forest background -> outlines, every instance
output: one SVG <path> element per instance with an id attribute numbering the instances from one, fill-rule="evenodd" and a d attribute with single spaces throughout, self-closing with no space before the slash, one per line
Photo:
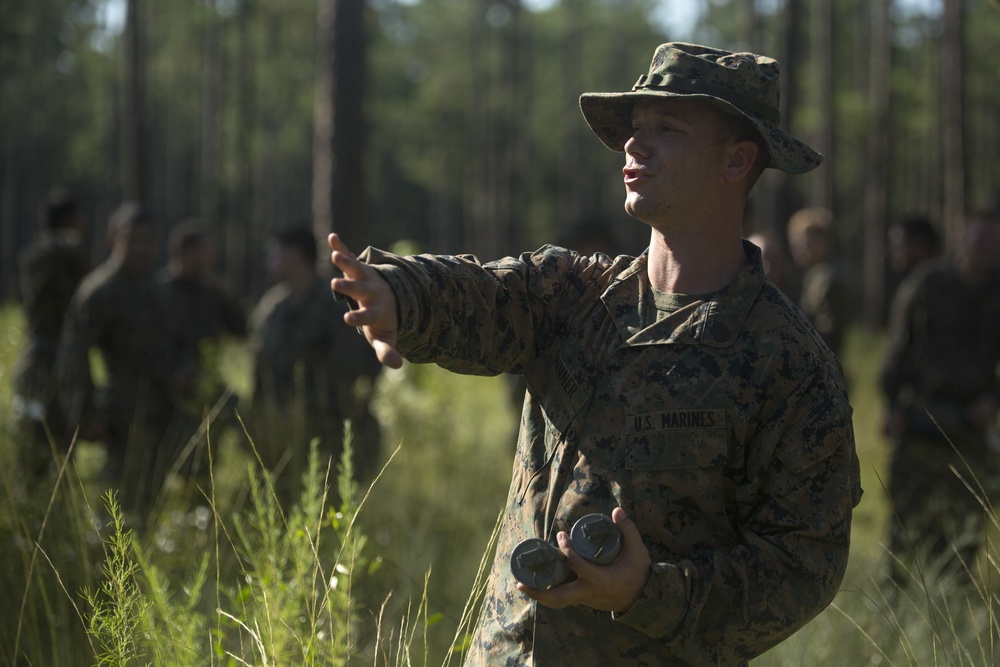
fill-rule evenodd
<path id="1" fill-rule="evenodd" d="M 992 542 L 976 594 L 953 610 L 928 596 L 898 604 L 877 582 L 887 557 L 880 545 L 888 512 L 881 485 L 887 450 L 877 428 L 880 401 L 874 379 L 887 300 L 886 228 L 907 214 L 926 215 L 940 227 L 950 249 L 961 232 L 963 210 L 996 206 L 1000 181 L 999 85 L 1000 4 L 994 0 L 663 0 L 495 0 L 187 0 L 3 0 L 0 11 L 0 302 L 16 300 L 16 254 L 36 233 L 36 207 L 48 187 L 67 185 L 82 198 L 90 222 L 87 242 L 94 265 L 105 257 L 104 222 L 122 199 L 141 198 L 154 214 L 164 258 L 168 229 L 182 219 L 195 216 L 216 232 L 225 281 L 250 306 L 268 284 L 262 261 L 267 232 L 298 221 L 341 233 L 356 249 L 406 240 L 436 253 L 474 252 L 487 260 L 562 239 L 577 226 L 597 221 L 613 232 L 619 251 L 641 252 L 647 235 L 622 212 L 621 156 L 605 149 L 584 124 L 576 103 L 581 92 L 626 89 L 646 70 L 654 45 L 674 39 L 774 55 L 782 65 L 782 123 L 828 156 L 824 165 L 805 177 L 767 172 L 752 197 L 752 226 L 781 232 L 792 211 L 809 204 L 832 209 L 842 258 L 857 291 L 857 322 L 845 352 L 866 496 L 856 515 L 851 570 L 835 606 L 757 664 L 995 664 L 1000 628 L 993 590 L 998 579 Z M 468 620 L 463 611 L 506 489 L 517 415 L 501 379 L 457 378 L 430 367 L 410 367 L 382 375 L 376 401 L 388 454 L 403 444 L 360 515 L 368 569 L 347 601 L 361 630 L 343 654 L 361 651 L 363 663 L 426 664 L 458 659 Z M 117 579 L 102 569 L 105 515 L 97 498 L 99 451 L 82 444 L 77 479 L 55 490 L 47 534 L 37 524 L 49 498 L 47 489 L 28 513 L 18 503 L 33 494 L 9 474 L 12 446 L 5 416 L 0 421 L 0 539 L 9 557 L 0 571 L 0 598 L 23 605 L 0 622 L 0 663 L 65 664 L 67 654 L 93 665 L 99 633 L 86 624 L 99 606 L 84 603 L 79 590 Z M 210 664 L 304 663 L 257 650 L 249 597 L 288 592 L 253 568 L 267 549 L 220 533 L 246 500 L 245 453 L 224 440 L 209 512 L 202 498 L 174 500 L 140 552 L 165 574 L 158 581 L 147 563 L 119 578 L 141 587 L 143 619 L 149 605 L 211 638 Z M 23 321 L 14 306 L 0 310 L 0 407 L 10 404 L 9 370 L 23 339 Z M 329 641 L 329 630 L 299 632 L 294 598 L 264 610 L 266 619 L 300 637 Z M 224 350 L 222 371 L 239 395 L 247 389 L 249 359 L 244 346 Z M 162 602 L 200 589 L 190 583 L 214 545 L 215 587 L 182 608 Z M 137 652 L 159 664 L 187 664 L 159 656 L 152 619 Z M 249 518 L 266 543 L 266 511 Z M 290 529 L 270 546 L 292 546 L 298 533 Z M 218 553 L 226 539 L 238 543 L 231 558 Z M 207 664 L 202 651 L 189 664 Z"/>
<path id="2" fill-rule="evenodd" d="M 141 198 L 154 214 L 162 239 L 181 218 L 198 217 L 218 235 L 223 273 L 234 291 L 252 300 L 266 287 L 262 259 L 267 232 L 293 222 L 312 222 L 321 238 L 333 228 L 358 248 L 410 239 L 435 252 L 473 252 L 488 260 L 562 239 L 574 226 L 597 220 L 613 232 L 620 250 L 639 252 L 645 236 L 621 211 L 620 156 L 602 147 L 582 121 L 576 99 L 584 91 L 627 89 L 645 71 L 655 44 L 674 39 L 771 54 L 782 64 L 782 123 L 828 156 L 825 164 L 804 178 L 768 171 L 752 201 L 752 226 L 781 231 L 791 212 L 804 205 L 826 206 L 835 213 L 842 256 L 858 290 L 859 316 L 875 328 L 882 322 L 886 302 L 885 229 L 905 215 L 926 215 L 942 228 L 950 248 L 961 228 L 963 211 L 996 205 L 1000 166 L 996 53 L 1000 52 L 1000 4 L 994 0 L 660 0 L 407 0 L 201 0 L 185 2 L 140 2 L 136 0 L 6 0 L 0 14 L 0 297 L 15 297 L 15 254 L 34 236 L 38 201 L 52 185 L 69 186 L 84 199 L 91 224 L 89 244 L 95 264 L 106 255 L 103 230 L 108 213 L 125 198 Z"/>

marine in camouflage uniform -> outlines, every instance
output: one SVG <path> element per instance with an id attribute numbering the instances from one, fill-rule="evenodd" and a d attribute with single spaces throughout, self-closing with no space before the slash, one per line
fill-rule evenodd
<path id="1" fill-rule="evenodd" d="M 608 146 L 626 152 L 626 210 L 653 227 L 650 248 L 640 257 L 585 256 L 553 246 L 483 265 L 473 257 L 430 256 L 400 257 L 369 248 L 357 261 L 335 235 L 330 238 L 333 263 L 345 273 L 331 285 L 356 303 L 345 322 L 361 326 L 383 363 L 433 362 L 460 373 L 521 373 L 528 385 L 505 517 L 483 606 L 466 663 L 472 665 L 739 665 L 767 650 L 805 624 L 834 598 L 847 564 L 852 509 L 861 496 L 849 405 L 839 363 L 804 315 L 764 275 L 759 250 L 739 238 L 740 211 L 756 165 L 806 172 L 822 158 L 776 126 L 777 68 L 771 59 L 683 44 L 665 44 L 658 48 L 649 72 L 630 94 L 584 95 L 580 104 L 591 127 Z M 684 285 L 716 285 L 715 289 L 662 291 L 663 240 L 673 235 L 663 211 L 700 205 L 687 186 L 728 199 L 726 235 L 736 255 L 725 260 L 723 276 L 695 277 Z M 531 536 L 556 541 L 578 578 L 544 592 L 514 583 L 508 561 L 516 543 Z M 576 520 L 592 512 L 610 514 L 622 532 L 622 551 L 611 565 L 588 565 L 569 545 L 565 534 Z M 728 186 L 707 179 L 721 164 L 685 150 L 737 121 L 707 121 L 715 95 L 728 96 L 763 139 L 706 139 L 704 149 L 725 145 L 730 165 L 742 162 Z M 675 184 L 660 175 L 686 163 L 706 179 Z M 714 228 L 705 243 L 723 244 Z M 710 250 L 702 254 L 706 263 L 720 263 Z"/>
<path id="2" fill-rule="evenodd" d="M 190 389 L 177 415 L 187 436 L 177 467 L 180 474 L 203 488 L 208 488 L 208 457 L 205 453 L 211 432 L 213 441 L 219 442 L 221 434 L 230 428 L 241 437 L 243 433 L 236 418 L 237 398 L 233 395 L 221 372 L 222 351 L 221 347 L 226 337 L 244 338 L 247 334 L 247 319 L 241 304 L 220 285 L 215 276 L 215 242 L 211 234 L 195 219 L 180 222 L 170 231 L 168 264 L 158 277 L 172 337 L 180 346 L 184 358 L 193 360 L 194 365 Z"/>
<path id="3" fill-rule="evenodd" d="M 155 498 L 182 445 L 175 412 L 177 403 L 185 392 L 192 369 L 191 360 L 184 359 L 176 342 L 171 339 L 163 299 L 152 274 L 153 225 L 142 209 L 135 204 L 123 204 L 109 219 L 109 236 L 112 246 L 111 256 L 85 278 L 71 302 L 62 333 L 58 366 L 61 394 L 71 427 L 80 426 L 83 436 L 102 440 L 107 445 L 107 470 L 112 481 L 119 485 L 121 506 L 136 513 L 139 521 Z M 106 383 L 96 388 L 89 361 L 92 348 L 99 352 L 106 372 Z"/>
<path id="4" fill-rule="evenodd" d="M 236 398 L 229 391 L 220 369 L 222 341 L 228 336 L 243 338 L 247 335 L 247 319 L 241 304 L 218 283 L 215 276 L 215 250 L 213 237 L 195 220 L 186 220 L 174 227 L 170 232 L 168 266 L 158 277 L 173 338 L 178 342 L 185 358 L 193 360 L 195 365 L 192 389 L 183 404 L 188 423 L 186 430 L 193 436 L 212 428 L 216 435 L 228 427 L 239 428 L 235 415 Z M 197 455 L 195 444 L 203 451 L 208 438 L 200 437 L 188 443 L 193 447 L 184 455 L 185 474 L 193 468 L 203 471 L 207 470 L 205 457 Z"/>
<path id="5" fill-rule="evenodd" d="M 65 314 L 74 293 L 87 271 L 87 260 L 82 244 L 83 219 L 79 204 L 66 192 L 59 190 L 49 193 L 41 208 L 40 214 L 42 229 L 35 241 L 20 254 L 18 267 L 21 298 L 26 319 L 27 341 L 16 363 L 14 385 L 15 389 L 14 408 L 19 422 L 31 435 L 23 439 L 22 456 L 29 471 L 38 472 L 45 470 L 51 461 L 47 429 L 60 447 L 68 446 L 66 421 L 59 404 L 55 370 L 58 342 Z"/>
<path id="6" fill-rule="evenodd" d="M 844 341 L 852 310 L 848 284 L 834 255 L 833 216 L 829 210 L 818 206 L 797 211 L 790 219 L 788 232 L 790 249 L 794 260 L 802 271 L 797 304 L 809 318 L 828 346 L 839 356 L 843 351 Z"/>
<path id="7" fill-rule="evenodd" d="M 312 231 L 306 227 L 292 227 L 273 234 L 269 256 L 270 271 L 279 282 L 265 293 L 251 315 L 252 343 L 255 365 L 251 428 L 255 436 L 255 444 L 267 468 L 281 468 L 277 483 L 281 499 L 288 503 L 297 499 L 298 484 L 305 469 L 309 442 L 318 437 L 324 466 L 328 457 L 333 457 L 334 472 L 342 451 L 344 419 L 351 419 L 355 435 L 353 442 L 354 464 L 360 478 L 371 477 L 378 460 L 380 432 L 368 406 L 372 384 L 380 368 L 373 352 L 355 332 L 343 326 L 342 319 L 347 307 L 333 298 L 327 281 L 316 273 L 317 248 Z M 359 379 L 368 389 L 360 394 L 354 393 Z"/>
<path id="8" fill-rule="evenodd" d="M 921 266 L 903 283 L 893 304 L 882 377 L 888 408 L 884 429 L 894 442 L 889 491 L 893 507 L 890 535 L 890 552 L 912 568 L 912 556 L 922 558 L 924 571 L 959 573 L 972 566 L 983 539 L 984 506 L 978 490 L 995 488 L 998 451 L 996 415 L 1000 394 L 997 376 L 1000 350 L 1000 217 L 983 213 L 969 218 L 957 260 L 935 260 Z M 903 585 L 913 576 L 893 562 L 893 577 Z"/>
<path id="9" fill-rule="evenodd" d="M 165 272 L 160 275 L 159 280 L 163 287 L 169 319 L 179 341 L 189 356 L 199 358 L 205 343 L 215 343 L 225 336 L 243 337 L 247 335 L 247 318 L 240 303 L 216 282 L 214 274 L 215 264 L 214 242 L 208 232 L 195 221 L 189 220 L 180 224 L 171 231 L 170 244 L 170 262 Z"/>

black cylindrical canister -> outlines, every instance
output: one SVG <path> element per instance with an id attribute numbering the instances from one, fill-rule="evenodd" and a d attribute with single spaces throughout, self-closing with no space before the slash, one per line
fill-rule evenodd
<path id="1" fill-rule="evenodd" d="M 594 563 L 603 565 L 612 562 L 617 556 L 621 549 L 621 532 L 617 525 L 606 515 L 596 513 L 587 515 L 579 519 L 573 526 L 570 533 L 571 542 L 574 550 L 584 558 Z"/>
<path id="2" fill-rule="evenodd" d="M 510 557 L 511 572 L 516 579 L 528 586 L 539 589 L 548 589 L 559 585 L 568 579 L 570 574 L 565 555 L 553 544 L 539 538 L 528 538 L 519 543 L 513 550 Z"/>

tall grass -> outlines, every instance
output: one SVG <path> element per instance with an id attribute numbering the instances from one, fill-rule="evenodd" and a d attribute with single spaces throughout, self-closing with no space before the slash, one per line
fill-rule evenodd
<path id="1" fill-rule="evenodd" d="M 209 480 L 199 490 L 175 479 L 156 520 L 141 537 L 131 533 L 100 479 L 101 449 L 82 442 L 61 475 L 30 486 L 15 470 L 19 438 L 6 412 L 0 422 L 0 599 L 11 601 L 0 616 L 0 664 L 35 665 L 443 665 L 459 663 L 474 621 L 510 476 L 518 408 L 502 378 L 462 378 L 433 367 L 407 365 L 380 377 L 375 407 L 383 427 L 383 459 L 389 462 L 370 490 L 352 483 L 350 456 L 332 464 L 312 455 L 297 505 L 285 509 L 276 501 L 273 478 L 255 460 L 252 443 L 242 434 L 209 432 Z M 873 372 L 880 354 L 880 339 L 855 331 L 846 356 L 865 495 L 855 514 L 851 559 L 843 587 L 832 606 L 787 641 L 755 660 L 752 665 L 994 665 L 998 651 L 996 515 L 986 497 L 982 498 L 990 525 L 988 548 L 965 572 L 942 579 L 919 556 L 888 554 L 881 544 L 891 514 L 882 483 L 888 467 L 888 449 L 877 428 L 881 403 Z M 9 373 L 20 342 L 20 313 L 0 310 L 0 401 L 9 406 Z M 224 376 L 237 389 L 247 387 L 247 350 L 234 344 L 223 350 Z M 887 563 L 905 556 L 913 584 L 899 588 L 887 578 Z"/>

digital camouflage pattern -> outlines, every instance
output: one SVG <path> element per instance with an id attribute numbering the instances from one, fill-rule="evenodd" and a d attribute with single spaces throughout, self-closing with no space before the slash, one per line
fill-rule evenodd
<path id="1" fill-rule="evenodd" d="M 241 337 L 247 335 L 247 319 L 240 304 L 220 287 L 206 280 L 183 275 L 163 275 L 160 280 L 164 294 L 165 305 L 173 334 L 190 356 L 197 357 L 200 344 L 207 340 L 216 340 L 226 335 Z"/>
<path id="2" fill-rule="evenodd" d="M 818 166 L 824 159 L 821 155 L 780 127 L 779 94 L 779 65 L 773 58 L 749 53 L 734 53 L 705 46 L 675 42 L 660 45 L 655 51 L 647 74 L 640 77 L 629 93 L 586 93 L 580 97 L 580 107 L 589 125 L 607 147 L 621 152 L 632 133 L 631 112 L 636 99 L 640 97 L 683 97 L 704 100 L 728 112 L 745 117 L 755 127 L 767 144 L 772 159 L 766 166 L 792 173 L 805 173 Z"/>
<path id="3" fill-rule="evenodd" d="M 108 448 L 107 473 L 120 484 L 119 500 L 125 509 L 143 511 L 154 499 L 185 441 L 188 432 L 178 420 L 177 406 L 185 389 L 182 379 L 192 372 L 193 361 L 184 357 L 179 346 L 170 336 L 161 292 L 150 274 L 129 275 L 117 260 L 111 257 L 86 277 L 74 296 L 66 316 L 60 344 L 58 369 L 61 397 L 71 428 L 81 427 L 81 438 L 101 438 Z M 90 351 L 99 351 L 106 374 L 104 385 L 96 388 L 90 365 Z"/>
<path id="4" fill-rule="evenodd" d="M 86 277 L 71 302 L 61 340 L 59 378 L 73 422 L 84 420 L 87 412 L 99 411 L 111 422 L 128 424 L 142 401 L 141 410 L 148 415 L 170 413 L 175 399 L 171 390 L 171 378 L 179 368 L 192 362 L 181 358 L 179 347 L 168 335 L 167 319 L 161 294 L 151 276 L 131 276 L 124 271 L 114 258 L 106 261 Z M 107 371 L 107 383 L 102 397 L 95 393 L 88 355 L 91 348 L 99 349 Z"/>
<path id="5" fill-rule="evenodd" d="M 159 278 L 171 336 L 179 345 L 184 357 L 193 361 L 196 375 L 193 389 L 185 402 L 185 409 L 199 423 L 207 410 L 211 410 L 227 389 L 227 383 L 220 372 L 219 346 L 225 336 L 245 337 L 248 331 L 246 315 L 241 304 L 217 284 L 195 276 L 162 274 Z M 216 420 L 217 430 L 227 420 L 232 419 L 228 405 L 221 418 Z"/>
<path id="6" fill-rule="evenodd" d="M 949 260 L 937 260 L 919 269 L 902 284 L 893 305 L 888 332 L 882 379 L 889 408 L 905 414 L 905 433 L 895 442 L 890 471 L 889 494 L 896 520 L 890 523 L 890 552 L 902 556 L 918 551 L 932 567 L 946 564 L 960 573 L 974 559 L 981 544 L 984 515 L 979 484 L 993 488 L 992 478 L 998 471 L 996 450 L 988 445 L 987 432 L 967 421 L 967 412 L 976 400 L 988 395 L 1000 400 L 997 370 L 1000 359 L 1000 276 L 996 273 L 979 285 L 970 285 Z M 970 491 L 966 482 L 971 481 L 976 491 Z"/>
<path id="7" fill-rule="evenodd" d="M 838 264 L 832 261 L 824 261 L 807 268 L 802 276 L 798 305 L 808 317 L 823 339 L 835 354 L 840 355 L 843 350 L 844 341 L 853 308 L 845 278 Z"/>
<path id="8" fill-rule="evenodd" d="M 259 435 L 255 443 L 260 449 L 266 465 L 273 468 L 291 451 L 292 458 L 278 483 L 291 485 L 287 488 L 290 494 L 305 468 L 309 442 L 314 437 L 320 438 L 320 450 L 325 456 L 339 457 L 342 450 L 343 420 L 352 419 L 357 437 L 354 441 L 355 465 L 365 476 L 372 473 L 378 454 L 377 428 L 366 401 L 355 401 L 355 383 L 360 378 L 374 379 L 381 368 L 373 351 L 354 331 L 344 326 L 343 321 L 346 305 L 334 299 L 326 279 L 317 276 L 304 294 L 293 296 L 285 285 L 274 286 L 264 294 L 251 316 L 252 346 L 255 364 L 254 373 L 253 417 L 249 424 Z"/>
<path id="9" fill-rule="evenodd" d="M 403 258 L 370 248 L 360 257 L 389 281 L 400 305 L 398 349 L 412 362 L 434 362 L 453 371 L 478 374 L 521 373 L 528 384 L 507 508 L 480 620 L 466 662 L 471 665 L 740 665 L 789 636 L 833 600 L 847 565 L 852 510 L 861 494 L 849 406 L 839 364 L 805 318 L 764 276 L 758 249 L 746 245 L 750 260 L 729 286 L 713 296 L 697 300 L 649 326 L 643 326 L 643 304 L 650 295 L 645 258 L 584 257 L 556 246 L 482 265 L 472 256 L 422 256 Z M 557 610 L 538 605 L 516 590 L 507 560 L 515 544 L 528 537 L 552 538 L 587 513 L 609 513 L 620 505 L 636 523 L 654 563 L 649 583 L 632 609 L 617 615 L 580 606 Z"/>

